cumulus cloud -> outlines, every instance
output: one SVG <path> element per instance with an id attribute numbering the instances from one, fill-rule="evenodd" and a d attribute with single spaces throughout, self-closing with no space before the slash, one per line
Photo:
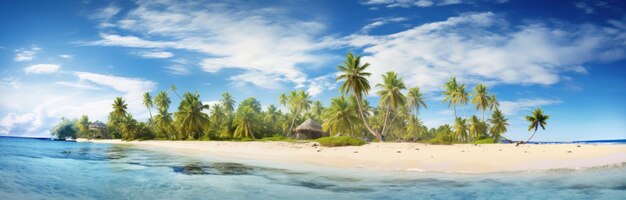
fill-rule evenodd
<path id="1" fill-rule="evenodd" d="M 18 62 L 25 61 L 29 61 L 34 59 L 36 54 L 42 49 L 38 47 L 34 47 L 30 49 L 23 49 L 23 48 L 15 50 L 16 54 L 14 58 L 14 60 Z"/>
<path id="2" fill-rule="evenodd" d="M 21 86 L 22 84 L 21 79 L 16 77 L 8 76 L 10 77 L 4 77 L 1 79 L 0 80 L 0 86 L 6 87 L 17 88 Z"/>
<path id="3" fill-rule="evenodd" d="M 382 81 L 380 75 L 390 70 L 398 72 L 409 86 L 420 86 L 425 91 L 438 91 L 451 76 L 457 76 L 461 81 L 470 83 L 485 82 L 491 84 L 533 84 L 550 85 L 558 82 L 562 73 L 571 72 L 586 73 L 584 65 L 593 62 L 613 61 L 624 58 L 624 30 L 616 26 L 602 27 L 587 24 L 556 27 L 541 23 L 531 23 L 516 27 L 508 27 L 506 21 L 499 20 L 499 16 L 490 12 L 483 13 L 463 14 L 443 21 L 428 23 L 397 33 L 379 36 L 361 35 L 354 35 L 347 37 L 348 45 L 352 47 L 363 48 L 364 56 L 362 60 L 371 64 L 372 82 L 376 84 Z"/>
<path id="4" fill-rule="evenodd" d="M 361 28 L 361 33 L 367 33 L 371 30 L 380 26 L 390 23 L 395 23 L 405 21 L 407 20 L 407 18 L 401 17 L 397 17 L 393 18 L 381 18 L 374 20 L 375 21 Z"/>
<path id="5" fill-rule="evenodd" d="M 62 54 L 58 56 L 65 59 L 72 59 L 73 57 L 73 55 L 66 54 Z"/>
<path id="6" fill-rule="evenodd" d="M 411 7 L 424 7 L 439 6 L 443 6 L 459 4 L 463 4 L 486 3 L 505 3 L 509 0 L 368 0 L 363 2 L 364 4 L 369 5 L 380 5 L 391 8 L 396 7 L 408 8 Z"/>
<path id="7" fill-rule="evenodd" d="M 46 74 L 53 73 L 57 72 L 60 68 L 60 65 L 54 64 L 37 64 L 24 68 L 25 73 L 28 74 Z"/>
<path id="8" fill-rule="evenodd" d="M 179 65 L 175 64 L 175 65 L 166 66 L 165 69 L 166 69 L 168 73 L 175 75 L 185 75 L 189 74 L 189 70 L 184 66 L 183 65 Z"/>
<path id="9" fill-rule="evenodd" d="M 265 88 L 278 88 L 287 82 L 301 87 L 307 80 L 303 65 L 319 62 L 325 56 L 317 51 L 326 47 L 331 44 L 318 39 L 326 28 L 322 23 L 315 21 L 294 19 L 283 9 L 271 7 L 250 8 L 243 4 L 239 5 L 210 2 L 196 3 L 178 2 L 174 3 L 168 2 L 139 1 L 137 7 L 128 11 L 115 22 L 115 28 L 127 31 L 133 35 L 102 34 L 100 40 L 85 43 L 89 45 L 118 46 L 151 49 L 178 49 L 201 53 L 204 57 L 200 64 L 203 70 L 210 73 L 215 73 L 227 69 L 233 69 L 242 70 L 242 74 L 229 78 L 235 81 L 241 81 Z M 250 80 L 250 75 L 260 71 L 254 78 Z M 265 84 L 270 81 L 278 81 L 277 83 Z M 140 37 L 134 35 L 150 36 Z"/>
<path id="10" fill-rule="evenodd" d="M 329 74 L 313 78 L 309 80 L 309 82 L 308 87 L 306 91 L 312 96 L 314 97 L 326 91 L 332 90 L 337 88 L 337 83 L 335 79 L 336 79 L 337 75 L 336 73 L 331 73 Z"/>
<path id="11" fill-rule="evenodd" d="M 538 98 L 536 99 L 522 99 L 514 101 L 500 101 L 500 108 L 505 115 L 509 115 L 510 116 L 520 114 L 520 112 L 526 112 L 538 107 L 549 105 L 558 104 L 562 102 L 560 100 L 546 99 Z"/>

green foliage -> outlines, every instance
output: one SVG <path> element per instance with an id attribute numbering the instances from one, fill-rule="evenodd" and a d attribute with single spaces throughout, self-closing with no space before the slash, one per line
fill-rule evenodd
<path id="1" fill-rule="evenodd" d="M 348 136 L 338 136 L 336 137 L 325 137 L 319 138 L 314 141 L 318 142 L 321 146 L 329 147 L 346 146 L 360 146 L 366 144 L 366 142 L 360 139 Z"/>
<path id="2" fill-rule="evenodd" d="M 328 131 L 332 135 L 347 135 L 352 136 L 357 124 L 359 120 L 357 110 L 358 108 L 345 99 L 346 98 L 342 96 L 337 98 L 333 98 L 331 101 L 331 105 L 324 113 L 323 118 L 325 119 L 322 125 L 323 131 Z"/>
<path id="3" fill-rule="evenodd" d="M 493 138 L 485 138 L 483 139 L 475 140 L 470 143 L 472 144 L 491 144 L 495 143 Z"/>
<path id="4" fill-rule="evenodd" d="M 62 117 L 60 122 L 54 127 L 50 130 L 51 135 L 56 137 L 59 139 L 65 139 L 70 138 L 75 139 L 77 134 L 78 130 L 75 126 L 76 122 L 76 120 L 70 120 L 64 117 Z"/>

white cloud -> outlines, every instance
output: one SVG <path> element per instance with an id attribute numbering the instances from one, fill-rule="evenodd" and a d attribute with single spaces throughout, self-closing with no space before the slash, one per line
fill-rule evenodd
<path id="1" fill-rule="evenodd" d="M 346 38 L 351 47 L 363 48 L 364 56 L 362 60 L 371 64 L 370 71 L 374 73 L 371 80 L 374 85 L 382 81 L 381 74 L 390 70 L 397 71 L 409 87 L 419 86 L 426 92 L 439 91 L 442 85 L 452 76 L 457 76 L 460 81 L 470 83 L 482 82 L 490 85 L 501 84 L 536 84 L 549 85 L 558 82 L 562 73 L 571 72 L 586 73 L 584 65 L 593 62 L 599 62 L 623 59 L 626 39 L 623 35 L 623 30 L 616 27 L 599 27 L 591 25 L 573 25 L 551 28 L 547 24 L 533 23 L 515 27 L 506 27 L 507 22 L 498 19 L 497 15 L 488 12 L 484 13 L 465 14 L 442 21 L 424 24 L 401 32 L 382 36 L 353 35 Z"/>
<path id="2" fill-rule="evenodd" d="M 394 18 L 383 18 L 377 19 L 373 22 L 360 29 L 361 33 L 366 33 L 375 28 L 389 23 L 395 23 L 400 22 L 408 20 L 407 19 L 403 17 L 398 17 Z"/>
<path id="3" fill-rule="evenodd" d="M 489 3 L 497 3 L 499 4 L 508 2 L 508 0 L 368 0 L 363 3 L 367 5 L 382 5 L 386 7 L 392 8 L 397 7 L 407 8 L 416 6 L 419 7 L 442 6 L 461 4 Z"/>
<path id="4" fill-rule="evenodd" d="M 189 74 L 189 71 L 185 66 L 181 65 L 176 65 L 177 64 L 168 66 L 165 67 L 168 73 L 175 75 L 185 75 Z"/>
<path id="5" fill-rule="evenodd" d="M 73 55 L 66 54 L 62 54 L 58 56 L 65 59 L 72 59 L 73 57 Z"/>
<path id="6" fill-rule="evenodd" d="M 140 1 L 137 8 L 132 9 L 115 22 L 116 28 L 138 35 L 147 36 L 142 38 L 130 35 L 101 34 L 101 40 L 85 43 L 89 45 L 118 46 L 151 49 L 178 49 L 202 53 L 204 57 L 200 64 L 205 71 L 215 73 L 227 69 L 235 69 L 242 70 L 242 74 L 229 78 L 239 84 L 251 83 L 260 87 L 277 89 L 286 83 L 291 83 L 301 87 L 308 79 L 303 66 L 323 60 L 326 55 L 319 53 L 318 50 L 328 47 L 330 43 L 318 40 L 325 27 L 322 23 L 315 21 L 294 19 L 287 16 L 287 12 L 279 8 L 259 8 L 251 9 L 244 4 L 238 5 L 209 2 L 197 3 L 190 3 L 180 2 L 172 4 L 160 2 Z M 252 74 L 260 71 L 254 78 L 248 78 Z M 274 83 L 267 83 L 272 81 L 279 81 Z"/>
<path id="7" fill-rule="evenodd" d="M 170 58 L 174 56 L 174 54 L 170 52 L 164 51 L 144 51 L 140 52 L 137 52 L 136 54 L 142 57 L 147 58 Z"/>
<path id="8" fill-rule="evenodd" d="M 34 47 L 30 49 L 17 49 L 15 50 L 16 54 L 14 58 L 14 60 L 18 62 L 25 61 L 29 61 L 34 59 L 36 54 L 42 49 L 38 47 Z"/>
<path id="9" fill-rule="evenodd" d="M 152 91 L 157 87 L 155 82 L 138 78 L 124 77 L 84 72 L 76 72 L 62 79 L 64 80 L 75 78 L 76 82 L 59 81 L 54 84 L 44 83 L 25 83 L 18 88 L 6 87 L 0 87 L 0 94 L 11 94 L 10 96 L 4 95 L 0 96 L 0 111 L 11 111 L 1 114 L 5 116 L 0 123 L 0 134 L 7 135 L 38 136 L 48 136 L 50 128 L 56 124 L 61 117 L 77 118 L 83 115 L 88 115 L 92 121 L 98 120 L 106 121 L 114 98 L 119 96 L 123 97 L 128 105 L 128 111 L 133 114 L 136 119 L 145 120 L 148 116 L 148 111 L 141 105 L 142 93 Z"/>
<path id="10" fill-rule="evenodd" d="M 309 82 L 307 90 L 306 90 L 310 95 L 314 97 L 324 92 L 325 91 L 336 89 L 338 84 L 335 79 L 336 79 L 337 75 L 336 73 L 331 73 L 329 74 L 310 79 Z"/>
<path id="11" fill-rule="evenodd" d="M 522 99 L 514 101 L 500 101 L 500 108 L 505 115 L 509 115 L 510 116 L 519 114 L 521 112 L 526 112 L 538 107 L 556 104 L 558 104 L 562 102 L 559 100 L 543 99 L 539 98 L 537 99 Z"/>
<path id="12" fill-rule="evenodd" d="M 28 74 L 40 74 L 53 73 L 57 72 L 60 68 L 60 65 L 54 64 L 37 64 L 24 68 L 25 73 Z"/>
<path id="13" fill-rule="evenodd" d="M 0 81 L 0 86 L 6 87 L 17 88 L 21 86 L 22 85 L 21 80 L 22 79 L 14 77 L 10 76 L 12 77 L 3 77 Z"/>

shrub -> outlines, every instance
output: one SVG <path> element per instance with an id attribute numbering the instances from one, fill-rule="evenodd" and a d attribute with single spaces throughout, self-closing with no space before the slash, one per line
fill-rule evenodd
<path id="1" fill-rule="evenodd" d="M 486 138 L 482 139 L 473 141 L 471 141 L 471 144 L 491 144 L 495 143 L 493 138 Z"/>
<path id="2" fill-rule="evenodd" d="M 348 136 L 338 136 L 336 137 L 324 137 L 314 140 L 319 143 L 320 143 L 321 146 L 329 147 L 344 146 L 360 146 L 365 144 L 366 142 L 360 139 Z"/>
<path id="3" fill-rule="evenodd" d="M 446 140 L 445 141 L 443 137 L 437 137 L 433 138 L 427 141 L 428 143 L 433 144 L 442 144 L 449 145 L 453 143 L 451 142 Z"/>

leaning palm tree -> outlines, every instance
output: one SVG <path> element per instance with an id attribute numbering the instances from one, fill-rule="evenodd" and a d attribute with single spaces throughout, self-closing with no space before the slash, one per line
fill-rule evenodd
<path id="1" fill-rule="evenodd" d="M 402 107 L 406 104 L 406 98 L 402 92 L 406 87 L 401 78 L 397 78 L 397 73 L 390 71 L 382 75 L 384 82 L 383 84 L 377 84 L 376 86 L 382 89 L 378 93 L 381 97 L 380 102 L 381 106 L 385 108 L 384 121 L 383 123 L 381 135 L 385 135 L 386 131 L 390 128 L 387 125 L 389 117 L 389 112 L 394 112 L 398 109 Z"/>
<path id="2" fill-rule="evenodd" d="M 536 108 L 533 112 L 531 116 L 526 116 L 525 119 L 531 123 L 529 126 L 528 130 L 530 131 L 530 130 L 534 129 L 534 133 L 531 136 L 526 142 L 527 143 L 533 138 L 537 131 L 540 126 L 544 131 L 547 123 L 547 120 L 551 117 L 548 115 L 544 115 L 542 109 L 540 108 Z"/>
<path id="3" fill-rule="evenodd" d="M 310 110 L 311 105 L 312 101 L 310 99 L 310 95 L 306 92 L 302 90 L 298 91 L 292 91 L 288 97 L 288 104 L 290 105 L 291 109 L 294 114 L 292 118 L 291 127 L 290 125 L 289 131 L 287 135 L 291 135 L 295 123 L 295 119 L 300 115 L 301 111 L 306 111 Z"/>
<path id="4" fill-rule="evenodd" d="M 182 100 L 181 96 L 179 95 L 178 94 L 176 91 L 177 88 L 176 87 L 174 84 L 171 84 L 170 89 L 174 94 L 175 92 L 175 94 L 178 98 Z"/>
<path id="5" fill-rule="evenodd" d="M 501 135 L 505 133 L 507 131 L 507 127 L 509 124 L 507 123 L 508 119 L 504 117 L 503 113 L 498 109 L 496 109 L 492 114 L 491 119 L 489 119 L 489 123 L 491 124 L 491 128 L 490 131 L 492 135 L 494 138 L 494 142 L 500 141 L 499 140 Z"/>
<path id="6" fill-rule="evenodd" d="M 340 135 L 345 134 L 351 136 L 354 130 L 355 126 L 359 120 L 358 114 L 354 108 L 350 103 L 344 96 L 340 96 L 331 100 L 331 104 L 329 108 L 324 111 L 323 118 L 325 119 L 322 125 L 323 131 L 327 131 L 334 135 Z"/>
<path id="7" fill-rule="evenodd" d="M 458 87 L 459 87 L 455 77 L 453 77 L 445 84 L 444 93 L 445 97 L 443 101 L 444 103 L 447 102 L 448 104 L 448 109 L 452 104 L 454 110 L 455 118 L 457 118 L 456 104 L 457 105 L 458 104 L 457 97 Z"/>
<path id="8" fill-rule="evenodd" d="M 407 96 L 407 101 L 409 108 L 410 109 L 414 109 L 415 111 L 415 116 L 418 117 L 420 107 L 426 108 L 427 110 L 427 104 L 426 106 L 425 100 L 421 92 L 419 87 L 414 87 L 409 89 Z"/>
<path id="9" fill-rule="evenodd" d="M 153 106 L 153 102 L 152 98 L 149 93 L 150 92 L 145 92 L 143 96 L 143 100 L 142 104 L 148 109 L 150 117 L 149 121 L 150 121 L 151 126 L 154 126 L 152 112 L 151 114 L 151 109 Z"/>
<path id="10" fill-rule="evenodd" d="M 475 109 L 478 110 L 482 110 L 482 119 L 484 122 L 484 114 L 490 103 L 490 97 L 488 96 L 487 87 L 479 83 L 479 84 L 475 86 L 473 93 L 474 97 L 472 98 L 471 102 L 476 105 Z"/>
<path id="11" fill-rule="evenodd" d="M 234 132 L 234 138 L 255 138 L 255 135 L 258 131 L 258 125 L 259 123 L 257 117 L 257 113 L 250 107 L 246 106 L 239 110 L 235 119 L 234 124 L 236 128 Z"/>
<path id="12" fill-rule="evenodd" d="M 166 91 L 161 91 L 155 96 L 154 101 L 158 108 L 158 110 L 162 110 L 167 111 L 171 102 Z"/>
<path id="13" fill-rule="evenodd" d="M 181 133 L 186 134 L 186 138 L 191 138 L 198 139 L 200 135 L 204 131 L 205 125 L 209 124 L 209 117 L 206 113 L 202 112 L 205 109 L 209 109 L 209 105 L 203 105 L 200 99 L 199 94 L 196 92 L 195 94 L 187 93 L 184 94 L 184 97 L 179 106 L 178 111 L 174 114 L 177 122 L 179 123 L 179 129 Z"/>
<path id="14" fill-rule="evenodd" d="M 336 81 L 344 81 L 342 85 L 340 86 L 340 90 L 344 96 L 351 95 L 355 97 L 358 103 L 357 104 L 359 113 L 365 127 L 365 128 L 381 142 L 383 142 L 383 136 L 379 133 L 375 132 L 368 124 L 367 120 L 363 112 L 363 109 L 361 103 L 363 96 L 368 94 L 371 88 L 367 79 L 367 77 L 371 76 L 371 73 L 365 71 L 369 67 L 369 63 L 360 64 L 361 55 L 355 57 L 352 53 L 348 53 L 345 60 L 343 64 L 337 67 L 340 74 L 337 76 Z"/>
<path id="15" fill-rule="evenodd" d="M 457 117 L 455 121 L 454 128 L 455 137 L 460 141 L 467 141 L 468 131 L 466 120 L 459 117 Z"/>
<path id="16" fill-rule="evenodd" d="M 220 100 L 220 104 L 221 102 L 223 108 L 224 108 L 226 112 L 231 113 L 234 111 L 234 107 L 235 103 L 236 103 L 234 99 L 230 93 L 227 92 L 222 94 L 222 99 Z"/>

